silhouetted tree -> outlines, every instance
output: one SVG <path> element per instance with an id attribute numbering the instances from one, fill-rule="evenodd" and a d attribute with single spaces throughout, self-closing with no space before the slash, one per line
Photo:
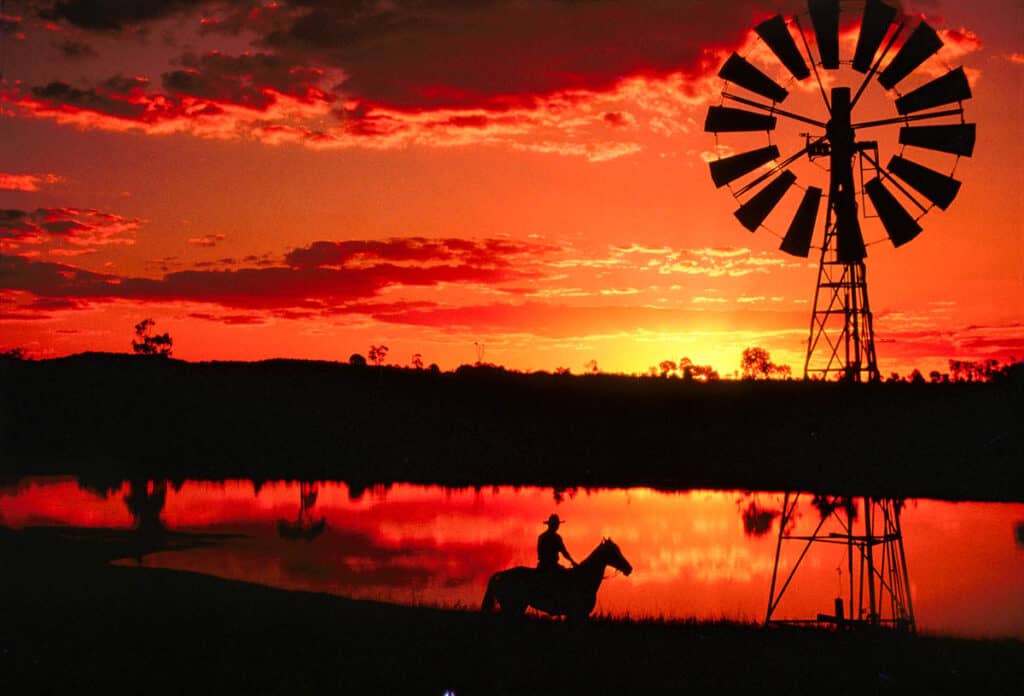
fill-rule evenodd
<path id="1" fill-rule="evenodd" d="M 156 322 L 151 319 L 145 319 L 134 327 L 137 340 L 132 340 L 132 347 L 135 354 L 156 356 L 165 358 L 171 355 L 173 342 L 168 333 L 156 334 L 152 332 Z"/>
<path id="2" fill-rule="evenodd" d="M 787 365 L 779 365 L 772 363 L 770 355 L 766 349 L 759 347 L 751 347 L 743 351 L 741 362 L 742 373 L 744 379 L 789 379 L 792 375 L 791 368 Z"/>
<path id="3" fill-rule="evenodd" d="M 720 379 L 719 373 L 709 365 L 693 365 L 690 369 L 691 377 L 695 379 L 706 382 L 717 381 Z"/>
<path id="4" fill-rule="evenodd" d="M 936 370 L 932 370 L 929 374 L 929 379 L 932 384 L 939 384 L 942 380 L 942 376 L 940 372 Z"/>
<path id="5" fill-rule="evenodd" d="M 694 365 L 691 359 L 685 356 L 678 362 L 678 369 L 683 380 L 688 381 L 692 381 L 694 377 L 693 371 Z"/>
<path id="6" fill-rule="evenodd" d="M 589 374 L 599 374 L 599 368 L 598 363 L 595 358 L 584 364 L 585 371 Z"/>
<path id="7" fill-rule="evenodd" d="M 369 360 L 379 367 L 382 366 L 387 354 L 389 350 L 388 346 L 381 344 L 383 345 L 372 345 L 369 350 L 368 354 Z"/>
<path id="8" fill-rule="evenodd" d="M 914 384 L 924 384 L 925 380 L 920 370 L 915 368 L 912 372 L 910 376 L 908 377 L 908 381 Z"/>
<path id="9" fill-rule="evenodd" d="M 773 519 L 781 514 L 780 511 L 763 508 L 759 506 L 757 500 L 751 500 L 742 512 L 742 516 L 744 531 L 747 536 L 758 537 L 763 536 L 769 532 Z"/>
<path id="10" fill-rule="evenodd" d="M 659 363 L 659 368 L 662 378 L 668 378 L 669 374 L 676 371 L 677 367 L 675 362 L 670 360 L 666 360 Z"/>
<path id="11" fill-rule="evenodd" d="M 555 374 L 565 376 L 571 375 L 571 369 L 567 367 L 557 367 L 555 370 Z"/>
<path id="12" fill-rule="evenodd" d="M 27 352 L 23 347 L 14 347 L 0 352 L 0 359 L 15 360 L 21 361 L 30 359 Z"/>
<path id="13" fill-rule="evenodd" d="M 421 353 L 415 353 L 412 357 L 411 363 L 414 368 L 418 370 L 423 370 L 424 365 Z"/>
<path id="14" fill-rule="evenodd" d="M 763 348 L 757 347 L 752 347 L 743 350 L 741 361 L 741 367 L 744 379 L 767 379 L 770 373 L 771 362 L 769 352 Z"/>
<path id="15" fill-rule="evenodd" d="M 348 361 L 350 365 L 359 367 L 363 367 L 367 366 L 367 361 L 365 357 L 358 353 L 354 353 L 350 356 Z"/>

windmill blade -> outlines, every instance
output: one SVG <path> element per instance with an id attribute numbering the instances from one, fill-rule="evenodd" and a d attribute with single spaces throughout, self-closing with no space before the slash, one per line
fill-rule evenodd
<path id="1" fill-rule="evenodd" d="M 713 106 L 709 108 L 704 127 L 705 132 L 743 132 L 770 131 L 776 129 L 777 119 L 773 116 L 751 112 L 746 110 L 720 106 Z"/>
<path id="2" fill-rule="evenodd" d="M 883 70 L 878 79 L 880 84 L 887 89 L 891 89 L 943 46 L 942 42 L 938 35 L 929 25 L 922 21 L 907 40 L 887 67 Z"/>
<path id="3" fill-rule="evenodd" d="M 743 205 L 734 214 L 744 227 L 752 232 L 756 231 L 794 183 L 797 177 L 788 170 L 786 170 Z"/>
<path id="4" fill-rule="evenodd" d="M 956 124 L 952 125 L 914 127 L 904 127 L 900 129 L 899 143 L 905 145 L 909 145 L 968 157 L 972 156 L 976 137 L 976 124 Z"/>
<path id="5" fill-rule="evenodd" d="M 791 255 L 806 258 L 808 257 L 815 224 L 823 193 L 822 189 L 815 187 L 807 187 L 803 199 L 780 247 L 782 251 Z"/>
<path id="6" fill-rule="evenodd" d="M 776 16 L 763 22 L 754 28 L 757 33 L 777 57 L 796 79 L 801 80 L 810 76 L 810 71 L 792 36 L 789 31 L 785 21 L 781 15 Z"/>
<path id="7" fill-rule="evenodd" d="M 779 151 L 777 146 L 772 145 L 767 147 L 710 162 L 710 168 L 712 177 L 717 189 L 738 178 L 779 157 Z"/>
<path id="8" fill-rule="evenodd" d="M 898 113 L 903 115 L 948 104 L 961 102 L 972 98 L 970 86 L 963 68 L 959 67 L 897 99 L 895 103 Z"/>
<path id="9" fill-rule="evenodd" d="M 745 59 L 734 52 L 719 71 L 720 77 L 775 102 L 783 102 L 787 97 L 789 92 Z"/>
<path id="10" fill-rule="evenodd" d="M 915 238 L 922 230 L 919 224 L 884 185 L 878 176 L 865 184 L 865 190 L 870 198 L 894 246 L 899 247 Z"/>
<path id="11" fill-rule="evenodd" d="M 946 210 L 955 198 L 961 186 L 960 181 L 912 161 L 899 156 L 893 156 L 887 166 L 888 171 L 901 179 L 941 209 Z"/>
<path id="12" fill-rule="evenodd" d="M 897 10 L 879 0 L 867 0 L 853 60 L 853 68 L 861 73 L 867 73 L 871 68 L 875 55 L 896 15 Z"/>
<path id="13" fill-rule="evenodd" d="M 840 5 L 839 0 L 808 0 L 808 5 L 813 26 L 823 67 L 827 69 L 837 69 L 839 65 L 839 21 Z"/>

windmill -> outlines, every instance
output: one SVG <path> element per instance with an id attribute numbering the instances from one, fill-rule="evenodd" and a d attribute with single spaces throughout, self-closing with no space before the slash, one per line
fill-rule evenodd
<path id="1" fill-rule="evenodd" d="M 709 108 L 704 130 L 715 134 L 719 155 L 730 147 L 721 136 L 766 134 L 767 144 L 710 162 L 711 176 L 717 188 L 728 187 L 741 204 L 734 214 L 751 233 L 780 220 L 781 251 L 797 257 L 808 257 L 824 197 L 824 230 L 815 292 L 803 376 L 870 382 L 879 379 L 865 265 L 868 244 L 862 234 L 861 219 L 877 218 L 894 246 L 903 246 L 923 231 L 919 220 L 934 208 L 947 209 L 962 186 L 953 176 L 960 158 L 973 155 L 976 124 L 964 122 L 963 102 L 972 96 L 964 68 L 947 69 L 935 78 L 931 70 L 913 74 L 944 46 L 937 32 L 921 20 L 891 59 L 887 60 L 909 23 L 896 20 L 897 11 L 879 0 L 867 0 L 852 61 L 840 61 L 840 0 L 808 0 L 809 14 L 820 60 L 813 56 L 799 16 L 787 23 L 780 14 L 755 26 L 763 53 L 787 75 L 793 88 L 806 90 L 813 73 L 822 105 L 812 114 L 803 114 L 780 107 L 792 92 L 745 57 L 732 53 L 718 74 L 727 82 L 720 103 Z M 875 77 L 882 89 L 896 94 L 894 117 L 855 121 L 854 110 L 871 96 L 867 89 Z M 873 138 L 898 135 L 897 151 L 883 168 L 879 154 L 879 139 L 861 140 L 866 133 Z M 793 154 L 781 155 L 782 124 L 796 124 L 805 129 L 793 145 Z M 836 83 L 844 77 L 839 68 L 856 76 L 860 86 L 833 86 L 826 92 L 826 79 Z M 797 206 L 791 216 L 782 213 L 787 198 Z M 913 82 L 924 82 L 905 93 L 898 91 Z M 798 177 L 794 169 L 807 164 L 807 172 Z M 802 196 L 793 196 L 793 189 L 802 189 Z M 932 168 L 945 165 L 946 173 Z"/>
<path id="2" fill-rule="evenodd" d="M 808 13 L 786 20 L 779 14 L 753 27 L 759 41 L 746 57 L 733 52 L 718 74 L 726 82 L 719 103 L 709 108 L 704 131 L 715 134 L 717 158 L 709 164 L 715 187 L 727 187 L 740 204 L 734 215 L 752 233 L 764 228 L 781 237 L 781 251 L 797 257 L 809 258 L 822 209 L 824 220 L 818 267 L 803 376 L 857 382 L 879 380 L 865 263 L 868 247 L 882 240 L 865 239 L 860 221 L 876 218 L 893 246 L 900 247 L 921 234 L 921 218 L 934 208 L 947 209 L 962 185 L 954 176 L 960 158 L 972 156 L 977 128 L 964 120 L 963 102 L 972 96 L 964 68 L 935 70 L 933 57 L 944 45 L 938 33 L 925 22 L 898 19 L 896 9 L 878 0 L 846 4 L 833 0 L 808 0 Z M 799 494 L 785 494 L 767 618 L 770 622 L 801 561 L 815 541 L 847 545 L 850 611 L 847 617 L 838 598 L 834 615 L 818 615 L 821 621 L 886 623 L 913 630 L 914 622 L 899 521 L 900 501 L 863 497 L 858 515 L 854 499 L 827 505 L 818 497 L 821 522 L 811 533 L 792 534 Z M 855 23 L 842 15 L 847 4 L 863 10 L 852 58 L 841 59 L 842 28 Z M 802 541 L 804 550 L 784 581 L 778 576 L 783 541 Z M 813 94 L 814 108 L 804 114 L 781 106 L 794 90 Z M 883 104 L 896 115 L 860 121 L 854 114 Z M 895 150 L 884 167 L 879 153 L 889 146 Z M 747 140 L 737 154 L 726 138 Z M 860 577 L 859 598 L 854 597 L 854 576 Z M 863 535 L 854 531 L 855 520 L 864 523 Z"/>

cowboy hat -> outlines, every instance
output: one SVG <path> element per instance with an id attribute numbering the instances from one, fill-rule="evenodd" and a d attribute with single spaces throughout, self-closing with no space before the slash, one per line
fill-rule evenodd
<path id="1" fill-rule="evenodd" d="M 547 520 L 541 523 L 551 526 L 554 526 L 566 522 L 560 519 L 557 514 L 551 514 Z"/>

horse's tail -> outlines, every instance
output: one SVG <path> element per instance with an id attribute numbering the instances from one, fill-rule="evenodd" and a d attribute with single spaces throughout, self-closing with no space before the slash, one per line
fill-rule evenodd
<path id="1" fill-rule="evenodd" d="M 496 575 L 492 575 L 488 582 L 487 588 L 484 595 L 481 607 L 481 611 L 485 613 L 492 613 L 497 611 L 498 607 L 497 599 L 495 595 L 495 587 L 494 589 Z"/>

